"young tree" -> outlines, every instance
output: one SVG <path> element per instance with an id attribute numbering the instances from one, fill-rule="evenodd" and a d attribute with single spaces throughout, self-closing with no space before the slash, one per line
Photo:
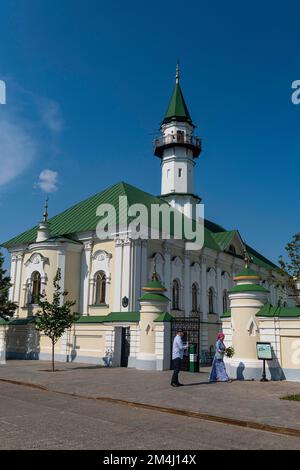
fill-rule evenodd
<path id="1" fill-rule="evenodd" d="M 73 322 L 79 318 L 80 314 L 71 311 L 71 309 L 77 302 L 65 299 L 69 292 L 65 291 L 62 291 L 60 286 L 61 274 L 61 270 L 58 269 L 53 281 L 54 289 L 53 299 L 51 303 L 48 301 L 45 293 L 40 294 L 39 306 L 41 310 L 38 311 L 34 318 L 35 325 L 38 330 L 44 332 L 45 335 L 49 337 L 52 343 L 52 370 L 54 373 L 54 360 L 55 344 L 67 329 L 71 328 Z"/>
<path id="2" fill-rule="evenodd" d="M 0 251 L 0 318 L 7 320 L 12 317 L 17 307 L 17 305 L 13 302 L 9 301 L 9 290 L 11 286 L 10 277 L 6 275 L 7 270 L 3 269 L 4 257 Z"/>
<path id="3" fill-rule="evenodd" d="M 288 259 L 286 262 L 281 255 L 279 258 L 279 263 L 281 267 L 289 276 L 295 280 L 300 279 L 300 233 L 296 233 L 293 237 L 290 243 L 288 243 L 285 247 L 287 254 Z"/>
<path id="4" fill-rule="evenodd" d="M 279 258 L 279 264 L 281 268 L 284 272 L 288 274 L 289 278 L 289 282 L 288 283 L 290 287 L 295 293 L 295 297 L 299 298 L 300 269 L 300 233 L 296 233 L 292 238 L 291 242 L 286 245 L 285 248 L 287 255 L 287 261 L 281 255 Z"/>

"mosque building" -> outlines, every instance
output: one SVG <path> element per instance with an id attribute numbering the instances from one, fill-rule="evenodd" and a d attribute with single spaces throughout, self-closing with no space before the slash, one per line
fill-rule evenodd
<path id="1" fill-rule="evenodd" d="M 243 237 L 236 229 L 227 229 L 209 220 L 204 221 L 204 244 L 199 250 L 191 249 L 185 238 L 138 238 L 131 233 L 129 222 L 133 218 L 123 211 L 119 198 L 126 197 L 128 207 L 142 205 L 151 211 L 152 205 L 167 206 L 189 219 L 197 218 L 196 208 L 201 200 L 194 190 L 194 170 L 202 151 L 201 138 L 195 135 L 195 128 L 181 89 L 178 66 L 175 85 L 167 110 L 160 127 L 160 135 L 154 141 L 154 153 L 161 167 L 161 195 L 153 195 L 125 182 L 119 182 L 60 213 L 49 219 L 47 204 L 42 222 L 3 244 L 9 251 L 11 258 L 11 282 L 10 299 L 18 305 L 14 318 L 8 325 L 2 320 L 0 327 L 0 342 L 6 330 L 6 357 L 21 358 L 50 359 L 51 341 L 41 333 L 36 332 L 32 323 L 32 317 L 38 309 L 38 301 L 41 291 L 50 299 L 53 292 L 53 280 L 58 268 L 61 273 L 61 286 L 68 291 L 69 298 L 76 301 L 74 308 L 81 317 L 56 345 L 56 360 L 102 364 L 106 355 L 111 351 L 114 365 L 159 370 L 170 368 L 170 344 L 176 328 L 181 323 L 196 348 L 200 363 L 208 363 L 213 352 L 216 335 L 224 325 L 229 343 L 236 343 L 234 323 L 238 324 L 238 292 L 242 291 L 245 253 L 248 257 L 247 285 L 259 285 L 260 304 L 256 313 L 247 314 L 246 330 L 253 341 L 261 328 L 268 330 L 277 308 L 281 308 L 286 322 L 290 323 L 285 311 L 291 308 L 296 316 L 297 309 L 288 294 L 286 279 L 277 266 L 244 242 Z M 108 231 L 106 239 L 99 239 L 97 229 L 99 222 L 98 207 L 112 206 L 121 221 L 114 230 Z M 158 229 L 161 234 L 161 218 Z"/>

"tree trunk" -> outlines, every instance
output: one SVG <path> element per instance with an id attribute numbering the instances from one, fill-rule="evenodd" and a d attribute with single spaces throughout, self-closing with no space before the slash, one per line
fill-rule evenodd
<path id="1" fill-rule="evenodd" d="M 54 355 L 55 343 L 53 339 L 52 341 L 52 372 L 56 371 L 55 370 L 54 363 Z"/>

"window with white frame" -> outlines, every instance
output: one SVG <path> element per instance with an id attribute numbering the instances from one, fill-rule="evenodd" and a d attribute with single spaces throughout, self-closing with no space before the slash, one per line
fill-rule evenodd
<path id="1" fill-rule="evenodd" d="M 41 290 L 41 276 L 39 272 L 37 271 L 35 271 L 32 273 L 31 280 L 32 287 L 31 292 L 31 296 L 30 303 L 33 304 L 38 304 L 40 298 Z"/>
<path id="2" fill-rule="evenodd" d="M 179 281 L 175 279 L 174 281 L 173 279 L 172 290 L 172 309 L 175 310 L 179 310 L 180 306 L 180 286 Z"/>
<path id="3" fill-rule="evenodd" d="M 193 312 L 197 312 L 198 310 L 198 303 L 199 291 L 197 283 L 196 282 L 192 284 L 192 310 Z"/>
<path id="4" fill-rule="evenodd" d="M 105 304 L 106 302 L 106 275 L 104 271 L 100 271 L 95 274 L 95 289 L 94 304 L 97 305 Z"/>
<path id="5" fill-rule="evenodd" d="M 208 291 L 208 300 L 209 312 L 210 314 L 214 313 L 214 290 L 211 286 Z"/>

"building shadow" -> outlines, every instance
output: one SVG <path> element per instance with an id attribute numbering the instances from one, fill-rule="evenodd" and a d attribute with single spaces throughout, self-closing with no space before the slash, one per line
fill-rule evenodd
<path id="1" fill-rule="evenodd" d="M 243 362 L 240 362 L 237 368 L 236 373 L 236 380 L 239 380 L 244 381 L 245 379 L 244 374 L 245 366 Z"/>
<path id="2" fill-rule="evenodd" d="M 286 380 L 286 377 L 280 364 L 273 348 L 273 346 L 271 346 L 272 354 L 273 359 L 268 361 L 269 360 L 266 361 L 268 365 L 269 373 L 270 371 L 271 380 L 278 381 Z"/>

